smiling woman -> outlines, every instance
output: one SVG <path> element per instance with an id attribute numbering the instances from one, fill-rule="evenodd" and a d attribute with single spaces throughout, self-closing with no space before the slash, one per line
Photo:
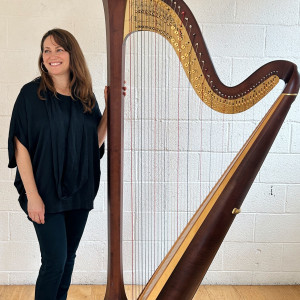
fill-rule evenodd
<path id="1" fill-rule="evenodd" d="M 38 89 L 39 98 L 43 99 L 42 91 L 45 91 L 46 88 L 55 94 L 59 93 L 72 96 L 73 101 L 76 96 L 81 102 L 85 112 L 89 111 L 93 108 L 96 100 L 92 88 L 92 82 L 85 58 L 77 41 L 70 32 L 60 29 L 54 29 L 49 31 L 43 36 L 40 46 L 41 50 L 38 63 L 42 80 Z"/>
<path id="2" fill-rule="evenodd" d="M 44 50 L 42 55 L 43 59 L 43 63 L 42 63 L 46 68 L 48 72 L 52 77 L 54 80 L 58 76 L 66 76 L 66 79 L 69 79 L 70 69 L 70 56 L 68 52 L 61 46 L 57 44 L 52 36 L 49 36 L 45 39 L 44 44 Z M 67 85 L 67 87 L 65 87 L 65 92 L 69 93 L 70 95 L 70 92 Z"/>
<path id="3" fill-rule="evenodd" d="M 77 249 L 82 236 L 89 213 L 93 207 L 94 199 L 98 191 L 100 178 L 100 159 L 104 153 L 104 142 L 106 131 L 106 109 L 102 116 L 93 92 L 90 74 L 82 52 L 76 40 L 71 33 L 61 29 L 54 29 L 47 32 L 42 38 L 39 64 L 41 76 L 23 86 L 15 103 L 12 114 L 8 140 L 9 168 L 17 167 L 15 185 L 19 193 L 19 201 L 22 208 L 34 226 L 40 247 L 42 262 L 35 289 L 35 300 L 66 300 L 71 280 Z"/>

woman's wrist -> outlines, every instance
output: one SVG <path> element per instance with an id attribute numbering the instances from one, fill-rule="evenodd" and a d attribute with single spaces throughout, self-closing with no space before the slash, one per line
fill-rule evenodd
<path id="1" fill-rule="evenodd" d="M 39 195 L 38 190 L 28 190 L 27 192 L 27 189 L 25 193 L 28 199 L 28 197 L 30 197 L 34 196 Z"/>

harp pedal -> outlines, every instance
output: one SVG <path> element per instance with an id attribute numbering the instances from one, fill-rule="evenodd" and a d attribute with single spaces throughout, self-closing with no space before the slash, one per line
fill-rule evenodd
<path id="1" fill-rule="evenodd" d="M 236 208 L 235 207 L 232 211 L 232 214 L 235 215 L 239 214 L 241 211 L 240 209 Z"/>

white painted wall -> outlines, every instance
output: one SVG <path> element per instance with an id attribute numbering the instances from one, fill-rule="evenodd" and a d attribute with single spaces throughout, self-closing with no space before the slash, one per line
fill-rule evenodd
<path id="1" fill-rule="evenodd" d="M 19 207 L 17 199 L 18 194 L 13 185 L 15 170 L 8 169 L 7 138 L 11 111 L 18 92 L 23 85 L 38 75 L 37 61 L 41 36 L 48 30 L 54 27 L 64 28 L 72 32 L 78 40 L 84 52 L 93 78 L 94 88 L 100 107 L 104 108 L 103 91 L 106 81 L 106 56 L 104 15 L 101 0 L 59 0 L 48 1 L 20 0 L 0 0 L 0 164 L 0 284 L 34 284 L 40 264 L 39 248 L 33 227 Z M 300 284 L 300 111 L 300 98 L 295 102 L 280 133 L 280 138 L 274 145 L 242 207 L 243 214 L 238 215 L 204 281 L 207 284 Z M 224 83 L 233 85 L 239 83 L 264 63 L 278 59 L 290 60 L 300 65 L 300 0 L 273 1 L 219 0 L 206 1 L 186 0 L 198 21 L 217 70 Z M 95 208 L 91 213 L 78 253 L 73 278 L 73 284 L 104 284 L 106 280 L 107 242 L 106 191 L 106 155 L 102 161 L 102 177 L 100 189 L 95 201 Z"/>

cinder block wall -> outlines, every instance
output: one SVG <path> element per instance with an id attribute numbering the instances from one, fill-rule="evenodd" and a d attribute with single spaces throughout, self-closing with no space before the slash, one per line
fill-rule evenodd
<path id="1" fill-rule="evenodd" d="M 64 28 L 72 32 L 78 40 L 83 50 L 92 74 L 94 88 L 100 107 L 104 109 L 103 90 L 106 83 L 106 56 L 104 15 L 101 0 L 40 1 L 0 0 L 0 169 L 0 284 L 34 284 L 40 264 L 39 248 L 33 227 L 19 207 L 17 199 L 18 195 L 13 185 L 15 170 L 8 169 L 7 140 L 10 117 L 13 105 L 20 88 L 26 83 L 38 75 L 37 61 L 41 36 L 48 30 L 54 27 Z M 204 281 L 207 284 L 300 284 L 300 278 L 300 99 L 296 99 L 284 125 L 242 208 L 243 213 L 238 215 Z M 300 65 L 300 0 L 272 1 L 220 0 L 206 1 L 186 0 L 198 21 L 219 75 L 225 84 L 235 85 L 243 80 L 260 66 L 269 61 L 279 59 L 288 59 Z M 106 280 L 107 250 L 106 161 L 106 155 L 102 161 L 102 177 L 100 189 L 95 201 L 95 209 L 91 212 L 83 238 L 77 253 L 77 259 L 72 282 L 76 284 L 104 284 Z"/>

